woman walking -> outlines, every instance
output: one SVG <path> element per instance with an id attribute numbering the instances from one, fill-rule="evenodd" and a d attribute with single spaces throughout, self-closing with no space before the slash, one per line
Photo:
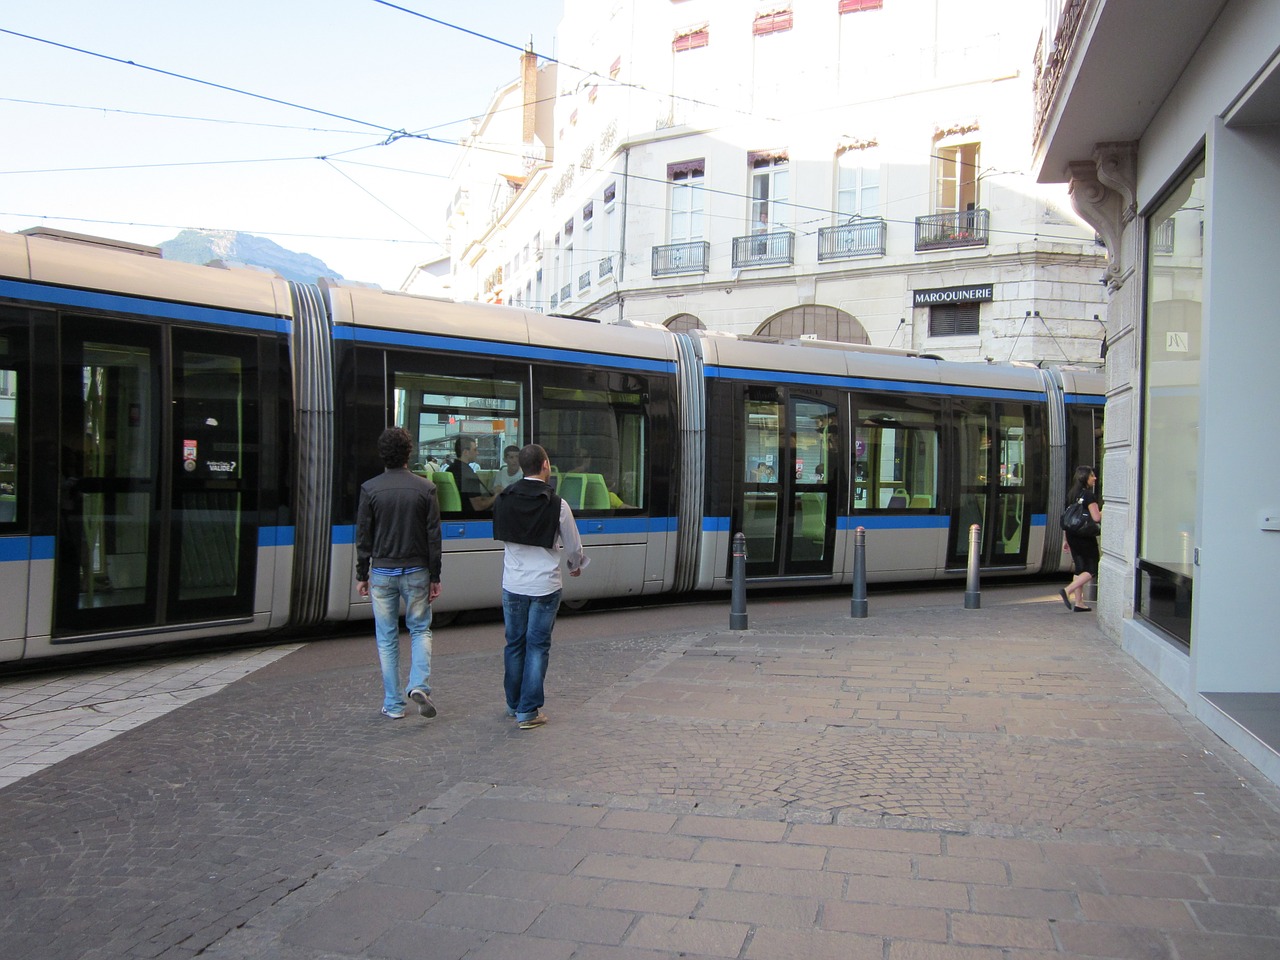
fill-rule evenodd
<path id="1" fill-rule="evenodd" d="M 1073 560 L 1075 576 L 1067 587 L 1059 591 L 1062 600 L 1069 610 L 1076 612 L 1089 612 L 1092 608 L 1084 606 L 1084 587 L 1098 575 L 1099 549 L 1096 535 L 1085 536 L 1066 531 L 1066 538 Z M 1081 465 L 1076 468 L 1073 483 L 1067 499 L 1068 506 L 1081 499 L 1094 523 L 1101 523 L 1100 507 L 1095 493 L 1096 475 L 1093 467 Z"/>

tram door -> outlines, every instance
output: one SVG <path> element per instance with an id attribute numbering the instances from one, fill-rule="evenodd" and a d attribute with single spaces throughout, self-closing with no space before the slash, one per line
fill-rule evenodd
<path id="1" fill-rule="evenodd" d="M 124 629 L 188 621 L 248 616 L 252 611 L 256 539 L 257 423 L 255 338 L 210 332 L 171 331 L 152 325 L 69 319 L 63 325 L 60 395 L 59 518 L 56 549 L 57 585 L 54 618 L 54 635 Z"/>
<path id="2" fill-rule="evenodd" d="M 835 494 L 843 472 L 839 464 L 839 421 L 836 405 L 825 398 L 794 394 L 785 387 L 747 387 L 741 421 L 744 431 L 738 474 L 742 490 L 734 532 L 741 530 L 747 537 L 747 576 L 758 577 L 831 574 L 833 566 Z"/>
<path id="3" fill-rule="evenodd" d="M 971 525 L 981 526 L 980 563 L 984 567 L 1025 565 L 1026 561 L 1030 519 L 1027 494 L 1029 447 L 1035 428 L 1029 409 L 1023 404 L 964 401 L 953 406 L 953 445 L 951 486 L 955 497 L 948 547 L 948 567 L 967 566 Z"/>

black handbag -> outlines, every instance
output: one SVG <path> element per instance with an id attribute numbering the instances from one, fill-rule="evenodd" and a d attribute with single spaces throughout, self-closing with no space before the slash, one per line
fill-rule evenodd
<path id="1" fill-rule="evenodd" d="M 1096 537 L 1100 532 L 1100 524 L 1092 518 L 1083 498 L 1067 505 L 1063 512 L 1061 519 L 1061 526 L 1064 531 L 1075 536 L 1086 537 Z"/>

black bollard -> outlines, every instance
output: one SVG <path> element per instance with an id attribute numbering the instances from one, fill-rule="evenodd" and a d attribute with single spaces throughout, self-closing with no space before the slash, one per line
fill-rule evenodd
<path id="1" fill-rule="evenodd" d="M 747 555 L 745 534 L 739 532 L 733 536 L 731 603 L 731 609 L 729 626 L 730 630 L 746 630 L 748 626 L 745 591 L 745 567 Z"/>
<path id="2" fill-rule="evenodd" d="M 859 525 L 854 532 L 853 594 L 851 604 L 851 618 L 866 618 L 868 614 L 868 604 L 866 584 L 865 541 L 865 528 Z"/>
<path id="3" fill-rule="evenodd" d="M 980 609 L 980 602 L 979 568 L 981 549 L 981 527 L 977 524 L 973 524 L 969 529 L 969 545 L 966 590 L 964 598 L 964 609 Z"/>

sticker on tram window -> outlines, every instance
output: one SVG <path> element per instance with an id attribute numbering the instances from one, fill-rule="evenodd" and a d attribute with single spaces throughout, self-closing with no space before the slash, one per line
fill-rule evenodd
<path id="1" fill-rule="evenodd" d="M 183 441 L 183 469 L 188 472 L 192 472 L 197 468 L 198 444 L 196 440 L 188 439 Z"/>

